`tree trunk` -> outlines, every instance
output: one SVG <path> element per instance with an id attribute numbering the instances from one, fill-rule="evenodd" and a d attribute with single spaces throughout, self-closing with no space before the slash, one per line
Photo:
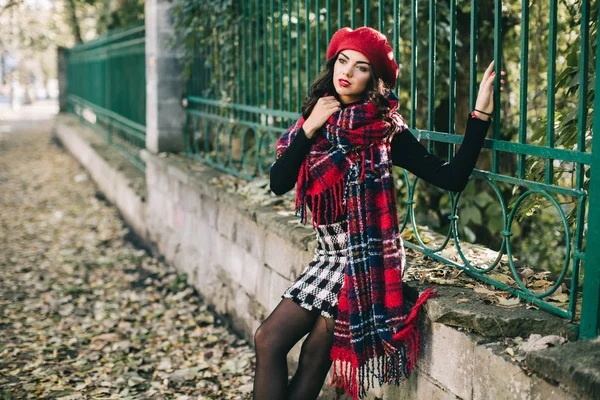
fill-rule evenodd
<path id="1" fill-rule="evenodd" d="M 81 34 L 81 30 L 77 18 L 76 11 L 76 7 L 75 0 L 66 0 L 66 3 L 69 20 L 71 27 L 76 43 L 80 43 L 83 42 Z"/>

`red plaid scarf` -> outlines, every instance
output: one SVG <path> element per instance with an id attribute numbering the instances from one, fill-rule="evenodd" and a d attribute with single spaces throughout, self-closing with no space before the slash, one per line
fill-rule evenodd
<path id="1" fill-rule="evenodd" d="M 339 299 L 331 357 L 334 365 L 332 384 L 342 387 L 355 399 L 364 397 L 376 378 L 379 384 L 392 383 L 399 385 L 414 367 L 419 344 L 415 318 L 420 307 L 429 297 L 436 295 L 430 288 L 423 292 L 411 310 L 403 304 L 401 276 L 405 261 L 404 249 L 399 230 L 396 203 L 396 197 L 388 137 L 391 133 L 390 124 L 377 115 L 377 110 L 371 102 L 351 105 L 332 115 L 317 136 L 301 168 L 297 182 L 296 211 L 306 223 L 306 204 L 311 204 L 313 225 L 333 222 L 344 213 L 348 222 L 348 255 L 344 283 Z M 303 125 L 305 119 L 301 118 L 277 141 L 277 158 L 283 153 Z M 397 111 L 398 99 L 391 91 L 387 96 L 391 104 L 390 115 L 401 129 L 407 128 Z"/>

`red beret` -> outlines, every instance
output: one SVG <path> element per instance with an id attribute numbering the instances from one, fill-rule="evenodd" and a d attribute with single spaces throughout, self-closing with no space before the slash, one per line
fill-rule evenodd
<path id="1" fill-rule="evenodd" d="M 387 40 L 386 36 L 377 30 L 367 27 L 363 27 L 353 30 L 347 27 L 339 30 L 332 37 L 327 50 L 327 59 L 329 59 L 341 51 L 346 50 L 355 50 L 365 55 L 374 69 L 377 76 L 383 79 L 386 86 L 391 89 L 395 87 L 399 69 L 397 64 L 393 57 L 393 51 Z"/>

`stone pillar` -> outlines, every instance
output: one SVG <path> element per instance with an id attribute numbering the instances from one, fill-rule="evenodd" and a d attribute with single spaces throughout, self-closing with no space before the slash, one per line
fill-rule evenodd
<path id="1" fill-rule="evenodd" d="M 183 129 L 185 121 L 185 110 L 182 105 L 182 98 L 184 91 L 184 83 L 181 76 L 183 69 L 182 52 L 171 46 L 175 33 L 171 24 L 170 11 L 172 4 L 167 0 L 145 0 L 146 60 L 146 148 L 152 153 L 165 152 L 179 152 L 184 150 Z"/>
<path id="2" fill-rule="evenodd" d="M 59 93 L 59 112 L 67 112 L 67 95 L 68 93 L 67 76 L 66 49 L 63 47 L 58 47 L 57 52 L 58 52 L 57 57 L 58 61 L 57 70 L 58 85 Z"/>

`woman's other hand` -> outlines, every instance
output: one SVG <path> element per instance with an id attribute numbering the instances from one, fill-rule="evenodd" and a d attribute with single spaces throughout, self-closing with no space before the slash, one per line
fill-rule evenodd
<path id="1" fill-rule="evenodd" d="M 492 114 L 494 109 L 494 102 L 493 98 L 494 86 L 494 82 L 496 75 L 494 71 L 494 60 L 489 65 L 484 74 L 479 90 L 478 96 L 476 100 L 475 109 L 482 112 L 475 111 L 475 112 L 479 119 L 488 120 L 489 116 L 482 113 Z M 500 90 L 503 91 L 505 82 L 504 78 L 506 74 L 506 71 L 501 71 Z"/>
<path id="2" fill-rule="evenodd" d="M 315 105 L 309 117 L 304 121 L 303 128 L 305 134 L 309 139 L 313 137 L 317 130 L 322 127 L 331 115 L 336 112 L 341 110 L 341 105 L 334 96 L 326 96 L 319 99 Z"/>

